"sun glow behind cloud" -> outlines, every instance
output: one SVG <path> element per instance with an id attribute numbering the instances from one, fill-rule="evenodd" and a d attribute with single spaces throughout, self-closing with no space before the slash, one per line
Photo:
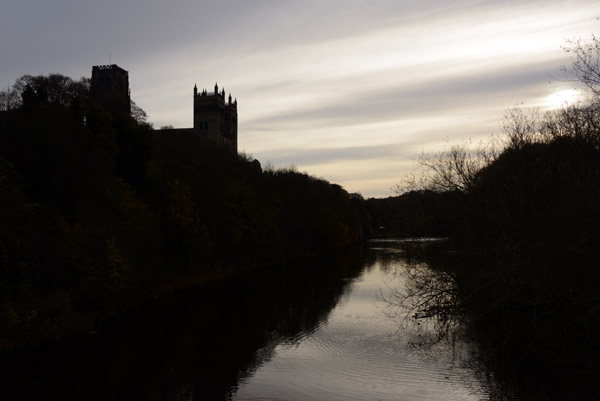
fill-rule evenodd
<path id="1" fill-rule="evenodd" d="M 552 109 L 558 109 L 570 106 L 575 104 L 583 98 L 580 91 L 576 89 L 561 89 L 563 90 L 558 90 L 546 98 L 543 104 L 547 106 Z"/>

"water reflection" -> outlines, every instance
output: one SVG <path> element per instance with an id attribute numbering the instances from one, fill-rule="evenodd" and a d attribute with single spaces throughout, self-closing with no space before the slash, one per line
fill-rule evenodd
<path id="1" fill-rule="evenodd" d="M 460 305 L 456 287 L 455 279 L 452 273 L 440 270 L 434 270 L 428 263 L 405 259 L 404 263 L 396 265 L 394 274 L 399 282 L 386 294 L 381 293 L 381 298 L 387 304 L 389 317 L 396 319 L 400 315 L 406 316 L 402 322 L 405 326 L 416 326 L 424 330 L 419 330 L 422 337 L 419 341 L 419 345 L 428 344 L 434 344 L 447 338 L 460 324 L 458 318 L 460 310 Z"/>
<path id="2" fill-rule="evenodd" d="M 361 272 L 360 249 L 355 249 L 311 265 L 261 272 L 214 285 L 198 293 L 191 293 L 148 306 L 142 310 L 104 325 L 97 334 L 50 346 L 34 352 L 3 356 L 0 362 L 0 400 L 20 399 L 71 400 L 89 399 L 208 400 L 229 399 L 233 390 L 260 365 L 271 358 L 275 345 L 279 343 L 294 343 L 307 336 L 322 324 L 349 284 Z"/>
<path id="3" fill-rule="evenodd" d="M 436 348 L 418 345 L 417 338 L 422 340 L 432 332 L 421 325 L 409 326 L 405 305 L 389 303 L 401 294 L 412 291 L 408 287 L 409 278 L 405 273 L 414 259 L 413 251 L 406 241 L 378 241 L 369 244 L 364 259 L 364 269 L 348 290 L 347 295 L 332 310 L 326 323 L 322 325 L 309 337 L 291 347 L 283 345 L 277 346 L 272 359 L 260 367 L 252 377 L 237 389 L 234 399 L 239 401 L 260 399 L 283 400 L 478 400 L 487 398 L 487 389 L 473 373 L 466 361 L 470 344 L 438 340 Z"/>
<path id="4" fill-rule="evenodd" d="M 386 302 L 389 315 L 393 320 L 405 313 L 400 331 L 406 334 L 416 349 L 429 352 L 441 344 L 449 344 L 453 351 L 463 355 L 457 360 L 470 372 L 462 380 L 473 383 L 474 387 L 483 388 L 488 400 L 585 400 L 598 399 L 597 370 L 593 367 L 597 358 L 597 350 L 592 347 L 580 345 L 580 350 L 573 350 L 572 343 L 577 334 L 567 335 L 563 328 L 569 324 L 569 318 L 562 316 L 563 321 L 557 321 L 554 313 L 545 311 L 543 303 L 529 305 L 520 298 L 505 299 L 515 294 L 494 294 L 489 288 L 501 279 L 493 278 L 479 282 L 471 279 L 467 274 L 495 266 L 483 265 L 477 258 L 469 258 L 462 254 L 452 254 L 444 245 L 423 247 L 418 244 L 414 246 L 402 246 L 402 262 L 395 265 L 397 288 L 381 299 Z M 555 338 L 557 331 L 563 333 L 563 338 Z M 559 297 L 555 297 L 556 303 L 560 307 Z"/>
<path id="5" fill-rule="evenodd" d="M 369 244 L 366 250 L 355 248 L 316 263 L 255 273 L 147 306 L 142 310 L 104 325 L 97 334 L 46 347 L 40 351 L 3 356 L 1 360 L 0 399 L 91 400 L 119 399 L 162 400 L 364 400 L 466 400 L 494 399 L 489 377 L 474 375 L 482 367 L 474 362 L 471 344 L 458 337 L 462 326 L 453 317 L 459 306 L 453 290 L 452 277 L 430 268 L 432 262 L 422 250 L 425 243 L 436 243 L 432 241 L 380 241 Z"/>
<path id="6" fill-rule="evenodd" d="M 507 381 L 499 379 L 490 366 L 489 355 L 482 349 L 470 327 L 469 320 L 462 306 L 455 275 L 452 270 L 447 269 L 444 257 L 440 258 L 440 250 L 444 248 L 441 240 L 439 247 L 431 246 L 431 241 L 403 241 L 397 244 L 392 241 L 387 247 L 381 248 L 377 258 L 393 273 L 393 282 L 388 284 L 389 290 L 381 293 L 380 298 L 386 305 L 386 316 L 398 324 L 398 332 L 416 352 L 426 359 L 429 355 L 445 354 L 450 357 L 451 372 L 444 377 L 448 380 L 453 380 L 480 393 L 483 399 L 494 401 L 523 399 L 516 397 Z"/>

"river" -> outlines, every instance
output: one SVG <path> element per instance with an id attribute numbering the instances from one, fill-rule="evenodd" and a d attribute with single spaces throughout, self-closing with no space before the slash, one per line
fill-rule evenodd
<path id="1" fill-rule="evenodd" d="M 423 262 L 415 263 L 405 255 L 406 240 L 371 241 L 366 247 L 348 250 L 314 263 L 253 273 L 150 305 L 141 310 L 102 325 L 95 334 L 51 345 L 32 352 L 2 357 L 0 399 L 121 400 L 337 400 L 475 400 L 490 399 L 488 380 L 474 363 L 472 346 L 451 335 L 438 340 L 436 320 L 414 319 L 399 297 L 410 292 L 414 281 L 407 272 L 429 268 Z"/>

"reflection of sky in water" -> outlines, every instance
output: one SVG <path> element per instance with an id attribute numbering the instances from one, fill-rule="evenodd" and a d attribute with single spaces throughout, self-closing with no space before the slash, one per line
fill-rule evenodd
<path id="1" fill-rule="evenodd" d="M 460 354 L 445 343 L 428 350 L 415 349 L 410 344 L 410 326 L 404 331 L 398 331 L 404 315 L 390 320 L 386 304 L 381 298 L 381 292 L 385 296 L 391 289 L 391 283 L 403 283 L 394 269 L 383 269 L 379 262 L 371 269 L 366 269 L 361 277 L 354 281 L 348 294 L 342 298 L 329 317 L 315 332 L 290 343 L 278 345 L 272 358 L 241 384 L 234 399 L 243 400 L 398 400 L 400 396 L 404 400 L 480 400 L 484 390 L 474 388 L 475 380 L 463 381 L 469 372 L 460 367 Z"/>

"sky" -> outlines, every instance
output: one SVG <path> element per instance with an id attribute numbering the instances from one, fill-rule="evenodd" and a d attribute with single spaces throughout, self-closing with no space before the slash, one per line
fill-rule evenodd
<path id="1" fill-rule="evenodd" d="M 590 39 L 593 32 L 600 34 L 600 3 L 596 0 L 544 1 L 318 0 L 97 0 L 0 0 L 2 20 L 0 27 L 0 86 L 4 89 L 24 74 L 41 75 L 60 73 L 76 79 L 91 76 L 92 65 L 116 64 L 129 71 L 131 98 L 146 111 L 153 126 L 193 127 L 193 85 L 211 90 L 216 82 L 238 101 L 238 149 L 274 168 L 295 166 L 299 170 L 341 185 L 350 192 L 358 192 L 367 197 L 394 196 L 393 188 L 415 168 L 418 154 L 438 151 L 452 143 L 479 140 L 501 132 L 503 114 L 512 107 L 545 109 L 559 106 L 577 85 L 565 79 L 561 67 L 570 65 L 570 57 L 564 50 L 568 38 Z"/>

